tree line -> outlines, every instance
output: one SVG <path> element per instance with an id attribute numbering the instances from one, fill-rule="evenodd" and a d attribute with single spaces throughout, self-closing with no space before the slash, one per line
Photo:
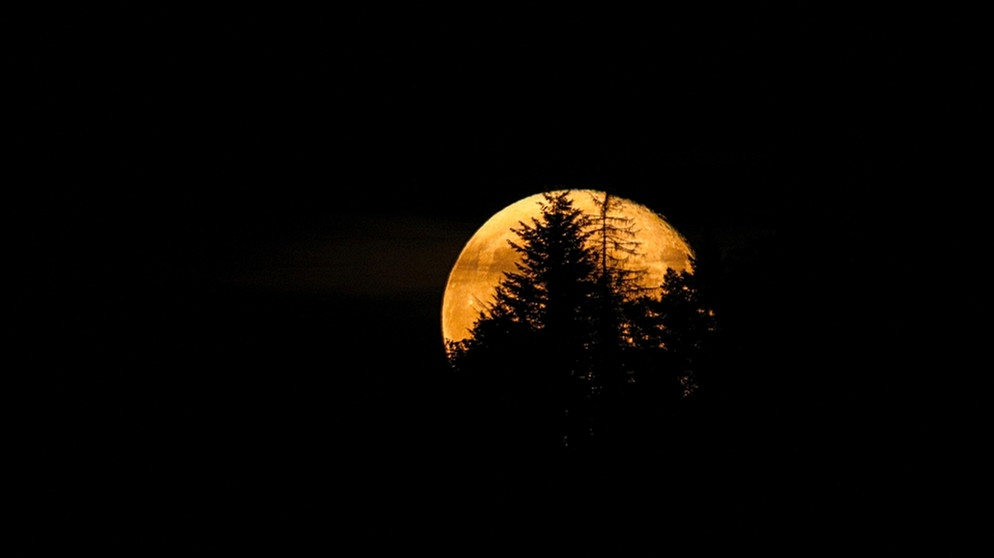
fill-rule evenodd
<path id="1" fill-rule="evenodd" d="M 634 221 L 620 212 L 621 201 L 607 193 L 596 199 L 597 210 L 591 215 L 574 206 L 570 191 L 544 193 L 538 216 L 511 229 L 517 239 L 509 244 L 519 256 L 515 271 L 505 272 L 489 305 L 479 314 L 466 339 L 446 342 L 447 357 L 458 378 L 471 388 L 474 398 L 492 414 L 494 430 L 487 435 L 507 435 L 545 447 L 583 447 L 643 438 L 674 415 L 686 401 L 699 397 L 701 374 L 706 375 L 711 340 L 718 329 L 717 317 L 705 299 L 697 274 L 697 261 L 692 256 L 689 271 L 667 270 L 662 285 L 644 285 L 647 271 L 632 264 L 640 249 Z"/>

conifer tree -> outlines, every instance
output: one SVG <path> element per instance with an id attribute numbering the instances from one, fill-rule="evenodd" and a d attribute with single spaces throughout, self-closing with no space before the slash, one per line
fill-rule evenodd
<path id="1" fill-rule="evenodd" d="M 631 340 L 626 336 L 627 318 L 623 310 L 628 302 L 643 293 L 642 282 L 648 270 L 632 266 L 632 259 L 640 254 L 634 220 L 620 213 L 621 201 L 606 192 L 602 198 L 593 198 L 598 211 L 591 217 L 591 245 L 597 257 L 596 284 L 596 299 L 590 313 L 594 321 L 594 338 L 590 348 L 592 379 L 596 396 L 591 418 L 597 435 L 602 437 L 617 428 L 616 421 L 619 409 L 626 405 L 625 396 L 633 370 L 628 361 L 631 356 Z"/>
<path id="2" fill-rule="evenodd" d="M 659 297 L 644 296 L 627 305 L 632 342 L 637 348 L 639 381 L 654 386 L 646 390 L 675 395 L 682 398 L 692 397 L 698 388 L 697 375 L 717 327 L 717 319 L 713 310 L 706 302 L 702 294 L 697 272 L 697 261 L 691 257 L 691 269 L 684 271 L 666 270 Z"/>
<path id="3" fill-rule="evenodd" d="M 452 361 L 456 367 L 488 375 L 508 400 L 513 400 L 566 445 L 589 430 L 587 408 L 591 397 L 591 373 L 586 351 L 591 342 L 593 322 L 589 315 L 596 289 L 596 261 L 594 252 L 588 247 L 589 217 L 573 205 L 568 191 L 544 194 L 540 216 L 513 229 L 520 240 L 509 244 L 521 256 L 514 272 L 506 272 L 488 309 L 481 313 L 468 338 L 451 346 Z"/>
<path id="4" fill-rule="evenodd" d="M 616 294 L 621 298 L 628 298 L 639 293 L 643 290 L 641 286 L 647 272 L 646 268 L 638 268 L 631 265 L 632 258 L 640 254 L 640 243 L 637 239 L 637 229 L 633 218 L 621 214 L 621 200 L 605 192 L 603 199 L 594 199 L 598 211 L 591 219 L 591 235 L 598 260 L 598 278 L 604 288 Z"/>

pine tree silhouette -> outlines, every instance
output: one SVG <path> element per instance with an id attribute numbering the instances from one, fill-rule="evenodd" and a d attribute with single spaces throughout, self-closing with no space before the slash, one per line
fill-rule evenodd
<path id="1" fill-rule="evenodd" d="M 629 365 L 632 369 L 632 381 L 639 387 L 630 391 L 629 407 L 638 414 L 628 418 L 634 431 L 655 426 L 672 418 L 679 408 L 679 402 L 697 398 L 700 377 L 707 374 L 713 341 L 718 330 L 717 316 L 704 298 L 697 272 L 697 261 L 692 258 L 690 270 L 680 272 L 670 269 L 666 272 L 659 296 L 641 296 L 626 305 L 627 324 L 633 348 Z"/>
<path id="2" fill-rule="evenodd" d="M 592 377 L 586 352 L 593 334 L 589 311 L 595 296 L 596 254 L 587 246 L 589 218 L 573 205 L 568 192 L 544 194 L 539 217 L 512 230 L 521 240 L 510 245 L 521 256 L 515 271 L 505 273 L 489 307 L 481 313 L 468 338 L 450 346 L 453 364 L 457 369 L 490 379 L 490 391 L 499 395 L 503 407 L 530 421 L 530 430 L 547 443 L 554 439 L 564 445 L 589 431 L 588 411 Z"/>
<path id="3" fill-rule="evenodd" d="M 591 218 L 591 245 L 597 257 L 596 283 L 597 287 L 595 303 L 591 309 L 591 316 L 594 321 L 594 338 L 590 348 L 591 365 L 594 394 L 591 411 L 592 433 L 602 439 L 621 426 L 617 424 L 618 411 L 624 407 L 628 385 L 633 379 L 630 363 L 631 341 L 627 333 L 627 317 L 624 310 L 630 302 L 645 293 L 641 283 L 648 270 L 632 266 L 631 260 L 640 253 L 634 219 L 620 214 L 621 200 L 606 193 L 601 197 L 593 196 L 597 211 Z"/>

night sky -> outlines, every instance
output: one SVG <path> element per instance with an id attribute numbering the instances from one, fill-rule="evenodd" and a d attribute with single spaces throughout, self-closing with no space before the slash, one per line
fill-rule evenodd
<path id="1" fill-rule="evenodd" d="M 80 8 L 48 15 L 24 50 L 33 133 L 24 137 L 32 171 L 7 198 L 16 229 L 13 345 L 27 354 L 7 371 L 17 381 L 15 435 L 25 462 L 25 557 L 91 546 L 141 555 L 157 551 L 307 547 L 328 551 L 357 541 L 381 549 L 398 543 L 470 550 L 534 538 L 573 547 L 592 539 L 614 549 L 639 542 L 720 549 L 734 541 L 766 548 L 842 547 L 865 536 L 879 549 L 895 549 L 928 532 L 937 539 L 971 533 L 971 518 L 936 513 L 974 483 L 947 484 L 946 471 L 970 469 L 979 407 L 962 351 L 941 349 L 973 342 L 958 313 L 944 309 L 952 293 L 937 276 L 973 268 L 955 249 L 979 227 L 966 214 L 960 187 L 977 149 L 967 141 L 979 72 L 968 17 L 930 18 L 928 14 L 718 13 L 557 11 L 515 13 L 497 6 L 448 11 L 242 9 L 204 12 L 159 8 L 122 13 Z M 464 243 L 489 215 L 543 189 L 602 188 L 660 212 L 699 252 L 720 261 L 720 312 L 739 371 L 681 452 L 571 461 L 489 448 L 474 437 L 469 402 L 459 400 L 443 360 L 439 314 L 446 277 Z"/>

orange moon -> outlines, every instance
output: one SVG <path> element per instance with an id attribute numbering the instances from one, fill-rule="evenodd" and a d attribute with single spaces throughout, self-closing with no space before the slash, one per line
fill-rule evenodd
<path id="1" fill-rule="evenodd" d="M 442 302 L 442 331 L 444 340 L 457 341 L 467 338 L 481 311 L 486 310 L 505 271 L 514 271 L 520 255 L 507 244 L 509 240 L 517 242 L 520 238 L 510 229 L 519 227 L 521 221 L 531 226 L 533 218 L 540 217 L 543 194 L 539 193 L 520 200 L 497 212 L 478 229 L 465 245 L 449 275 Z M 663 217 L 643 205 L 624 198 L 611 196 L 620 205 L 613 213 L 631 220 L 639 253 L 630 259 L 631 269 L 646 269 L 643 287 L 659 287 L 663 282 L 665 273 L 670 267 L 680 271 L 690 270 L 690 258 L 694 256 L 690 244 Z M 605 193 L 597 190 L 569 190 L 573 206 L 592 216 L 598 215 L 598 203 L 604 199 Z"/>

